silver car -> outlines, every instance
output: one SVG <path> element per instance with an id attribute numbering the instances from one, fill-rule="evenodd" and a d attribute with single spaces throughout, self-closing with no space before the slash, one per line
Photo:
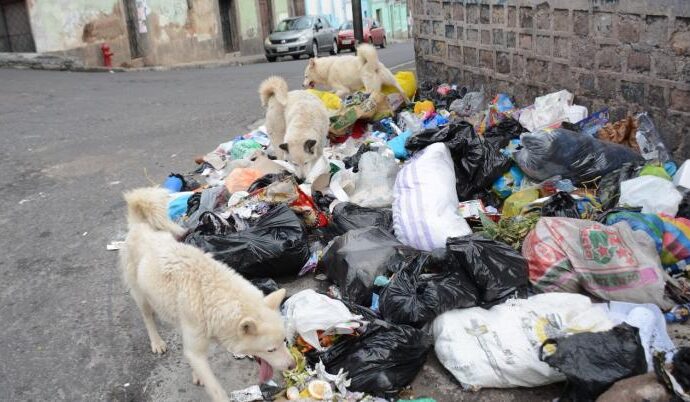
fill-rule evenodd
<path id="1" fill-rule="evenodd" d="M 264 44 L 266 57 L 269 62 L 274 62 L 278 57 L 291 55 L 294 59 L 300 58 L 302 54 L 306 54 L 310 57 L 316 57 L 320 51 L 328 51 L 332 54 L 338 54 L 337 34 L 337 30 L 333 28 L 325 17 L 321 16 L 303 16 L 299 17 L 294 17 L 282 20 L 274 31 L 265 39 Z"/>

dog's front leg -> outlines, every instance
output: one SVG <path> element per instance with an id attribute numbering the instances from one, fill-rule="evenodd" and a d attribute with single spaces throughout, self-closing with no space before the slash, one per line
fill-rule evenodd
<path id="1" fill-rule="evenodd" d="M 227 394 L 213 373 L 210 366 L 207 358 L 209 342 L 207 338 L 197 330 L 187 328 L 183 324 L 183 340 L 184 356 L 188 359 L 193 371 L 193 381 L 200 385 L 205 385 L 207 392 L 214 402 L 224 402 L 229 401 Z"/>

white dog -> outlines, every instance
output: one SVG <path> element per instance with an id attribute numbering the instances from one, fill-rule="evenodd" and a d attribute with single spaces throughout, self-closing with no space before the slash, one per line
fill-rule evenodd
<path id="1" fill-rule="evenodd" d="M 207 359 L 208 346 L 212 340 L 233 353 L 254 356 L 260 367 L 260 381 L 265 382 L 273 376 L 273 367 L 283 370 L 294 366 L 294 361 L 286 347 L 284 323 L 278 310 L 285 293 L 283 288 L 265 297 L 257 288 L 227 266 L 195 247 L 177 242 L 176 237 L 182 236 L 185 231 L 167 218 L 167 190 L 155 188 L 143 188 L 126 193 L 129 231 L 121 258 L 125 283 L 141 312 L 153 352 L 158 354 L 166 352 L 166 344 L 158 333 L 154 319 L 154 314 L 176 326 L 182 333 L 184 354 L 192 367 L 193 383 L 204 386 L 214 401 L 228 401 L 228 396 L 214 375 Z"/>
<path id="2" fill-rule="evenodd" d="M 259 88 L 259 92 L 262 104 L 266 109 L 266 125 L 272 146 L 277 145 L 282 152 L 273 149 L 277 156 L 282 159 L 288 160 L 296 165 L 296 175 L 302 179 L 310 172 L 315 163 L 322 155 L 330 124 L 328 112 L 320 99 L 306 90 L 298 90 L 288 91 L 288 85 L 282 77 L 272 76 L 263 81 Z"/>
<path id="3" fill-rule="evenodd" d="M 347 55 L 310 59 L 305 71 L 303 87 L 311 88 L 318 84 L 325 85 L 336 90 L 336 94 L 341 97 L 361 89 L 365 88 L 366 92 L 380 92 L 383 84 L 393 86 L 408 100 L 404 92 L 389 69 L 379 61 L 375 48 L 369 44 L 363 44 L 357 47 L 357 56 Z"/>

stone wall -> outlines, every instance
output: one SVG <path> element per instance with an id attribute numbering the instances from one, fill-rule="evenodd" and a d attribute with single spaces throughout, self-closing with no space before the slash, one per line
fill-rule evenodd
<path id="1" fill-rule="evenodd" d="M 488 93 L 506 92 L 514 96 L 520 105 L 529 105 L 537 95 L 564 88 L 576 94 L 576 102 L 585 106 L 592 112 L 608 106 L 613 119 L 623 118 L 628 112 L 649 111 L 675 157 L 680 160 L 690 158 L 690 0 L 452 0 L 412 0 L 417 68 L 421 79 L 442 80 L 477 88 L 483 85 Z"/>

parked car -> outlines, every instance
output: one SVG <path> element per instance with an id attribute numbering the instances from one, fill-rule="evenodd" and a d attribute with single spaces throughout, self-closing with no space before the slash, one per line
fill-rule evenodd
<path id="1" fill-rule="evenodd" d="M 306 54 L 310 57 L 316 57 L 320 51 L 328 51 L 332 54 L 337 54 L 338 50 L 336 35 L 336 31 L 330 24 L 326 18 L 322 16 L 302 16 L 284 19 L 280 22 L 275 29 L 265 40 L 264 44 L 266 57 L 269 62 L 274 62 L 279 56 L 291 56 L 295 59 L 301 58 L 301 55 Z"/>
<path id="2" fill-rule="evenodd" d="M 373 45 L 385 48 L 387 44 L 387 41 L 385 29 L 375 20 L 365 20 L 363 28 L 363 40 Z M 349 49 L 354 52 L 356 43 L 354 36 L 353 24 L 352 21 L 346 21 L 340 26 L 338 34 L 338 50 Z"/>

